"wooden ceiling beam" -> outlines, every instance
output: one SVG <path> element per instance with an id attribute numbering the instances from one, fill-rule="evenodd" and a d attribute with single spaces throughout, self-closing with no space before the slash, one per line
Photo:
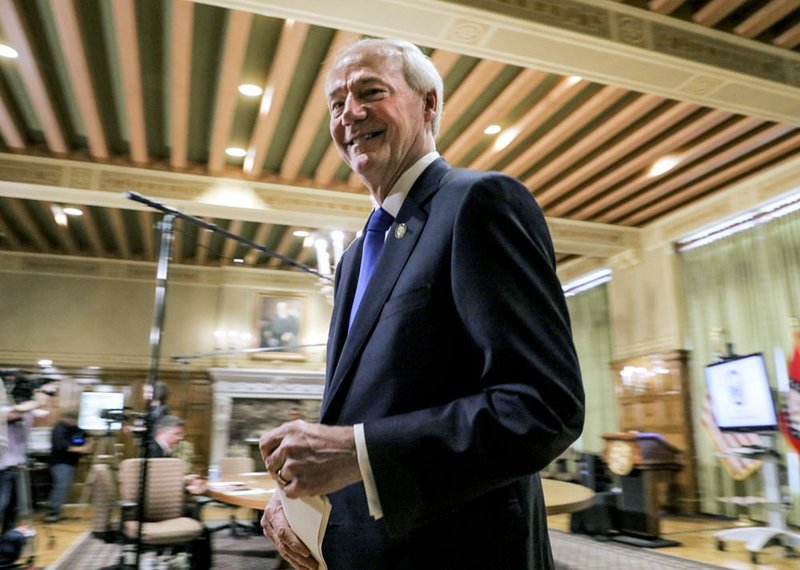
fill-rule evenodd
<path id="1" fill-rule="evenodd" d="M 9 249 L 18 250 L 22 249 L 21 243 L 15 234 L 11 230 L 5 222 L 2 216 L 0 216 L 0 250 L 5 250 Z M 0 200 L 0 209 L 2 209 L 2 200 Z"/>
<path id="2" fill-rule="evenodd" d="M 525 69 L 518 74 L 493 102 L 486 106 L 479 116 L 462 131 L 453 142 L 441 151 L 451 164 L 458 164 L 475 145 L 485 136 L 484 131 L 486 127 L 492 124 L 503 126 L 503 119 L 550 75 L 534 69 Z M 445 100 L 445 117 L 449 109 Z"/>
<path id="3" fill-rule="evenodd" d="M 247 155 L 244 161 L 244 172 L 248 175 L 257 177 L 262 173 L 265 159 L 268 153 L 300 56 L 310 28 L 309 24 L 294 20 L 285 20 L 283 31 L 276 50 L 276 54 L 265 85 L 255 126 L 252 133 Z"/>
<path id="4" fill-rule="evenodd" d="M 90 154 L 94 160 L 108 160 L 109 152 L 95 93 L 83 44 L 82 33 L 79 25 L 74 3 L 70 0 L 51 0 L 51 6 L 62 52 L 65 58 L 67 70 L 84 127 Z"/>
<path id="5" fill-rule="evenodd" d="M 253 19 L 252 13 L 243 11 L 231 10 L 228 14 L 226 32 L 221 65 L 221 74 L 217 86 L 216 101 L 211 132 L 208 166 L 209 172 L 213 174 L 219 173 L 224 169 L 226 161 L 225 149 L 228 145 L 238 99 L 238 86 L 247 50 Z"/>
<path id="6" fill-rule="evenodd" d="M 191 75 L 194 3 L 184 0 L 173 0 L 172 5 L 170 59 L 169 115 L 170 127 L 170 166 L 177 169 L 183 169 L 187 166 L 189 123 Z"/>
<path id="7" fill-rule="evenodd" d="M 269 235 L 271 228 L 271 224 L 261 223 L 258 226 L 252 241 L 262 246 L 266 246 L 265 242 Z M 255 266 L 260 258 L 262 252 L 256 249 L 251 248 L 245 255 L 245 264 L 251 266 Z"/>
<path id="8" fill-rule="evenodd" d="M 536 140 L 514 159 L 504 167 L 503 171 L 515 177 L 522 177 L 534 163 L 555 150 L 561 144 L 592 121 L 605 113 L 626 94 L 626 90 L 617 87 L 605 86 L 582 105 L 573 111 L 559 123 L 557 128 L 552 129 Z"/>
<path id="9" fill-rule="evenodd" d="M 223 243 L 221 265 L 231 265 L 233 256 L 239 243 L 237 240 L 226 238 Z M 242 232 L 243 224 L 241 220 L 232 220 L 230 226 L 228 227 L 228 231 L 239 236 Z"/>
<path id="10" fill-rule="evenodd" d="M 697 109 L 694 105 L 678 104 L 653 121 L 654 131 L 636 136 L 627 137 L 590 161 L 595 165 L 587 175 L 573 179 L 569 176 L 552 188 L 567 197 L 547 209 L 548 215 L 563 216 L 593 201 L 609 189 L 638 173 L 645 173 L 656 160 L 668 154 L 677 154 L 684 149 L 688 141 L 696 140 L 731 117 L 730 113 L 719 111 L 711 111 L 682 125 L 680 123 Z M 681 125 L 660 140 L 654 133 L 665 133 L 669 125 Z M 604 172 L 604 166 L 610 166 L 616 162 L 617 166 Z M 583 185 L 583 180 L 590 177 L 592 182 Z"/>
<path id="11" fill-rule="evenodd" d="M 787 49 L 794 49 L 800 45 L 800 23 L 797 23 L 772 40 L 773 45 Z"/>
<path id="12" fill-rule="evenodd" d="M 750 38 L 755 38 L 768 28 L 782 19 L 786 16 L 800 7 L 800 0 L 771 0 L 748 18 L 733 28 L 734 33 Z"/>
<path id="13" fill-rule="evenodd" d="M 138 219 L 140 227 L 140 231 L 142 238 L 144 254 L 145 259 L 152 261 L 156 259 L 157 255 L 155 245 L 155 241 L 153 235 L 153 228 L 154 220 L 153 211 L 145 210 L 139 213 Z"/>
<path id="14" fill-rule="evenodd" d="M 4 97 L 0 97 L 0 135 L 7 146 L 16 151 L 21 151 L 25 149 L 25 145 L 20 132 L 11 115 L 6 101 Z"/>
<path id="15" fill-rule="evenodd" d="M 650 206 L 619 219 L 614 223 L 629 225 L 639 225 L 649 222 L 654 218 L 679 208 L 683 204 L 707 193 L 717 186 L 754 170 L 760 165 L 770 162 L 784 154 L 800 150 L 800 133 L 796 133 L 780 143 L 772 144 L 763 139 L 757 143 L 751 140 L 743 142 L 735 148 L 729 150 L 718 158 L 725 160 L 731 167 L 720 170 L 710 177 L 690 184 L 682 189 L 671 192 L 668 196 L 655 198 Z M 776 125 L 770 128 L 773 140 L 789 132 L 790 128 L 783 125 Z M 759 151 L 743 160 L 739 157 Z"/>
<path id="16" fill-rule="evenodd" d="M 650 0 L 647 7 L 652 11 L 662 14 L 668 15 L 684 4 L 684 0 Z"/>
<path id="17" fill-rule="evenodd" d="M 645 194 L 650 195 L 654 190 L 662 195 L 691 181 L 702 177 L 717 167 L 718 163 L 715 159 L 718 148 L 731 143 L 738 138 L 746 135 L 763 124 L 762 120 L 754 118 L 742 118 L 706 138 L 700 138 L 689 148 L 680 151 L 681 161 L 677 168 L 681 172 L 667 176 L 653 177 L 644 169 L 637 176 L 620 186 L 616 186 L 613 191 L 588 201 L 571 215 L 571 219 L 589 219 L 606 222 L 614 217 L 634 210 L 642 205 Z M 608 215 L 601 212 L 617 204 Z"/>
<path id="18" fill-rule="evenodd" d="M 488 148 L 485 152 L 470 163 L 470 167 L 479 170 L 487 170 L 492 169 L 494 165 L 561 109 L 564 103 L 585 89 L 589 87 L 590 83 L 572 78 L 563 78 L 541 99 L 535 104 L 513 125 L 504 130 L 498 137 L 496 143 Z M 504 136 L 509 138 L 504 144 L 499 144 Z"/>
<path id="19" fill-rule="evenodd" d="M 560 173 L 569 171 L 577 160 L 591 152 L 593 149 L 600 148 L 616 135 L 635 121 L 646 116 L 664 102 L 663 98 L 652 95 L 645 95 L 638 98 L 610 117 L 599 126 L 588 133 L 565 152 L 555 157 L 536 171 L 524 181 L 525 185 L 533 191 L 541 206 L 557 198 L 557 193 L 541 190 L 547 182 L 553 179 Z"/>
<path id="20" fill-rule="evenodd" d="M 441 76 L 445 78 L 450 71 L 462 56 L 458 53 L 449 50 L 437 49 L 432 52 L 430 59 Z"/>
<path id="21" fill-rule="evenodd" d="M 19 57 L 14 60 L 26 89 L 27 94 L 39 120 L 49 150 L 57 155 L 65 155 L 68 151 L 64 136 L 46 87 L 20 14 L 14 0 L 0 0 L 0 23 L 5 34 L 5 40 L 17 50 Z"/>
<path id="22" fill-rule="evenodd" d="M 114 240 L 117 245 L 117 250 L 119 257 L 126 260 L 131 259 L 131 249 L 128 240 L 128 235 L 125 227 L 122 210 L 114 208 L 111 208 L 107 210 L 108 212 Z"/>
<path id="23" fill-rule="evenodd" d="M 504 64 L 489 60 L 480 60 L 473 68 L 466 77 L 449 97 L 445 99 L 445 110 L 441 119 L 440 133 L 446 133 L 454 125 L 480 96 L 497 78 L 505 68 Z"/>
<path id="24" fill-rule="evenodd" d="M 214 233 L 212 230 L 202 228 L 198 228 L 198 233 L 195 260 L 198 265 L 208 265 L 208 258 L 210 243 Z M 213 223 L 213 220 L 207 218 L 203 218 L 206 223 Z"/>
<path id="25" fill-rule="evenodd" d="M 15 221 L 32 240 L 40 253 L 51 253 L 51 247 L 46 238 L 32 219 L 31 215 L 25 207 L 21 199 L 9 199 L 7 202 L 9 211 Z"/>
<path id="26" fill-rule="evenodd" d="M 295 228 L 291 227 L 286 227 L 277 245 L 273 251 L 281 255 L 286 255 L 290 245 L 298 239 L 302 239 L 295 236 L 294 233 Z M 267 267 L 272 268 L 278 268 L 283 262 L 280 258 L 272 256 L 267 262 Z"/>
<path id="27" fill-rule="evenodd" d="M 297 178 L 301 166 L 316 136 L 320 124 L 328 114 L 327 101 L 327 96 L 325 92 L 325 82 L 336 55 L 347 45 L 356 41 L 361 36 L 355 33 L 343 31 L 337 31 L 328 50 L 322 66 L 304 106 L 304 110 L 295 130 L 282 164 L 280 174 L 283 179 L 291 181 Z"/>
<path id="28" fill-rule="evenodd" d="M 744 4 L 747 0 L 710 0 L 700 9 L 692 15 L 692 20 L 696 23 L 708 27 L 713 27 L 730 14 Z"/>
<path id="29" fill-rule="evenodd" d="M 103 245 L 103 241 L 98 230 L 95 218 L 91 208 L 87 207 L 84 210 L 83 216 L 81 216 L 81 221 L 89 243 L 89 247 L 92 254 L 97 257 L 102 257 L 105 253 L 105 249 Z"/>
<path id="30" fill-rule="evenodd" d="M 343 162 L 335 144 L 330 142 L 316 170 L 314 179 L 316 183 L 325 186 L 329 186 L 333 183 L 336 173 Z"/>
<path id="31" fill-rule="evenodd" d="M 117 44 L 117 58 L 120 64 L 121 72 L 124 104 L 131 159 L 135 164 L 144 164 L 148 162 L 148 154 L 144 112 L 141 69 L 136 21 L 135 5 L 133 0 L 116 0 L 109 3 L 112 15 Z"/>

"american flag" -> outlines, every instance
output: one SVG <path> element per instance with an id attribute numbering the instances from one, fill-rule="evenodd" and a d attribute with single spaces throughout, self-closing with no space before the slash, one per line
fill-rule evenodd
<path id="1" fill-rule="evenodd" d="M 736 480 L 742 480 L 750 476 L 761 467 L 761 461 L 747 458 L 733 450 L 749 447 L 762 445 L 762 438 L 756 433 L 736 432 L 722 432 L 716 425 L 711 408 L 710 399 L 706 396 L 703 407 L 702 422 L 711 439 L 713 445 L 730 475 Z"/>
<path id="2" fill-rule="evenodd" d="M 789 443 L 800 453 L 800 332 L 795 332 L 795 341 L 792 359 L 789 364 L 789 385 L 788 392 L 783 395 L 784 404 L 779 414 L 780 424 L 781 430 Z"/>

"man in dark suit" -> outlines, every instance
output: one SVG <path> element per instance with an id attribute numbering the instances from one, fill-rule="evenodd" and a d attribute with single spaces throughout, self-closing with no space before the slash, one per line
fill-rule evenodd
<path id="1" fill-rule="evenodd" d="M 585 401 L 563 293 L 555 272 L 554 250 L 542 213 L 524 185 L 504 175 L 452 168 L 436 153 L 434 140 L 442 110 L 442 80 L 426 56 L 406 41 L 364 40 L 347 49 L 335 62 L 327 80 L 331 135 L 341 155 L 369 189 L 376 208 L 362 236 L 353 243 L 337 266 L 335 300 L 328 344 L 327 375 L 320 424 L 292 421 L 261 436 L 263 460 L 288 497 L 326 494 L 333 506 L 323 545 L 324 558 L 332 570 L 552 568 L 540 481 L 536 472 L 556 458 L 581 433 Z M 283 556 L 297 568 L 318 568 L 308 550 L 288 527 L 279 498 L 268 503 L 261 526 Z"/>

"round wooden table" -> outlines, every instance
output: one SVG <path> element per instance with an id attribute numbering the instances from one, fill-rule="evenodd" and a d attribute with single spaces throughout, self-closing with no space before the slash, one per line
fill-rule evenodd
<path id="1" fill-rule="evenodd" d="M 234 477 L 208 484 L 207 495 L 217 501 L 236 506 L 262 510 L 270 499 L 277 485 L 273 478 L 267 472 L 242 473 Z M 542 479 L 542 484 L 547 514 L 552 515 L 579 511 L 591 505 L 595 494 L 592 490 L 584 486 L 573 483 L 550 479 Z M 233 486 L 232 483 L 241 483 Z"/>
<path id="2" fill-rule="evenodd" d="M 210 497 L 219 502 L 241 507 L 262 510 L 270 499 L 277 485 L 273 478 L 266 472 L 241 473 L 234 477 L 224 478 L 214 482 L 209 482 L 206 494 Z"/>
<path id="3" fill-rule="evenodd" d="M 575 512 L 581 510 L 590 506 L 594 498 L 595 494 L 593 490 L 582 485 L 551 479 L 541 479 L 547 515 L 551 515 Z"/>

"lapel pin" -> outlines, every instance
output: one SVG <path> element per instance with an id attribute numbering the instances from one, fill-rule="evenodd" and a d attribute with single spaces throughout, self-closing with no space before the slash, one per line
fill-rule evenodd
<path id="1" fill-rule="evenodd" d="M 405 223 L 400 223 L 400 224 L 396 226 L 394 233 L 396 239 L 401 239 L 406 235 L 407 231 L 407 227 Z"/>

